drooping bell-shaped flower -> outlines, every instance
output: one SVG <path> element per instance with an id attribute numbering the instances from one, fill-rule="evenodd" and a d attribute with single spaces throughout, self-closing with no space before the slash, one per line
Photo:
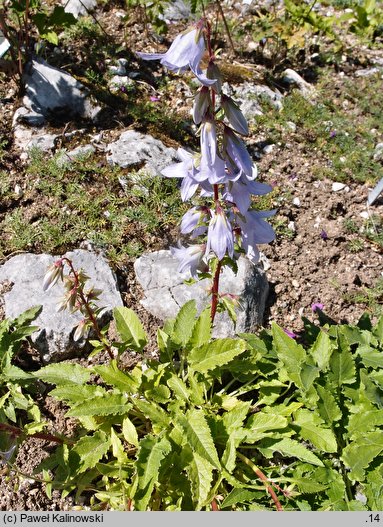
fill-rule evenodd
<path id="1" fill-rule="evenodd" d="M 206 248 L 205 244 L 201 244 L 197 245 L 194 245 L 187 247 L 181 245 L 178 247 L 171 247 L 170 250 L 172 255 L 176 257 L 179 261 L 179 266 L 178 271 L 181 273 L 187 271 L 189 271 L 192 277 L 196 279 L 198 278 L 197 273 L 198 270 L 205 271 L 207 266 L 203 259 L 205 255 Z"/>
<path id="2" fill-rule="evenodd" d="M 237 222 L 241 230 L 241 234 L 242 246 L 249 260 L 256 264 L 259 258 L 259 252 L 257 246 L 259 244 L 269 243 L 275 239 L 275 233 L 271 225 L 263 219 L 275 215 L 275 211 L 262 211 L 249 210 L 245 214 L 237 216 Z"/>
<path id="3" fill-rule="evenodd" d="M 198 183 L 193 177 L 198 174 L 198 172 L 194 165 L 194 155 L 182 148 L 178 148 L 177 152 L 180 162 L 172 164 L 162 170 L 161 174 L 166 177 L 171 178 L 182 178 L 183 180 L 181 186 L 181 197 L 183 201 L 186 201 L 192 197 L 198 188 Z"/>
<path id="4" fill-rule="evenodd" d="M 248 181 L 245 177 L 241 176 L 240 180 L 234 181 L 230 181 L 226 184 L 224 193 L 223 194 L 223 198 L 228 202 L 236 206 L 241 214 L 245 214 L 248 210 L 251 204 L 251 195 L 263 195 L 268 193 L 272 188 L 268 185 L 253 181 Z"/>
<path id="5" fill-rule="evenodd" d="M 167 52 L 163 53 L 147 53 L 137 52 L 137 55 L 144 60 L 160 60 L 162 65 L 175 72 L 182 72 L 190 67 L 190 63 L 196 61 L 200 62 L 205 50 L 204 39 L 201 30 L 196 28 L 185 32 L 178 35 L 173 42 Z"/>
<path id="6" fill-rule="evenodd" d="M 207 78 L 200 68 L 200 62 L 205 51 L 205 44 L 201 28 L 198 27 L 182 33 L 177 36 L 166 53 L 149 53 L 137 52 L 137 55 L 144 60 L 160 60 L 161 64 L 170 70 L 178 73 L 183 72 L 190 68 L 201 83 L 207 86 L 214 84 L 216 80 Z"/>
<path id="7" fill-rule="evenodd" d="M 212 217 L 209 224 L 208 231 L 206 249 L 206 255 L 210 254 L 210 251 L 214 252 L 218 259 L 222 260 L 226 253 L 231 257 L 233 257 L 234 251 L 234 239 L 232 227 L 226 215 L 222 209 L 220 207 L 215 211 L 211 211 Z"/>
<path id="8" fill-rule="evenodd" d="M 224 156 L 230 164 L 243 172 L 249 179 L 253 179 L 253 163 L 244 143 L 231 129 L 225 126 L 223 140 L 223 148 Z"/>
<path id="9" fill-rule="evenodd" d="M 206 218 L 207 209 L 204 207 L 193 207 L 188 211 L 186 212 L 182 219 L 181 224 L 180 232 L 183 234 L 188 234 L 192 233 L 192 239 L 206 232 L 207 228 L 203 223 Z"/>

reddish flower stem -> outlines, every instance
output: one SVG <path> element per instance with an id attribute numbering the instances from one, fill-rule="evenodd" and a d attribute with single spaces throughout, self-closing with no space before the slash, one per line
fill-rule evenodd
<path id="1" fill-rule="evenodd" d="M 262 471 L 248 458 L 239 452 L 237 452 L 238 457 L 248 466 L 252 469 L 257 476 L 265 483 L 266 489 L 270 495 L 276 507 L 277 511 L 283 511 L 283 508 L 272 486 L 273 485 Z"/>
<path id="2" fill-rule="evenodd" d="M 104 345 L 106 351 L 111 359 L 114 359 L 114 355 L 112 350 L 109 344 L 105 340 L 102 334 L 95 316 L 93 311 L 88 301 L 85 296 L 82 288 L 79 281 L 77 272 L 74 268 L 72 261 L 65 257 L 63 259 L 68 265 L 73 275 L 75 280 L 75 284 L 74 286 L 77 290 L 82 303 L 85 307 L 86 311 L 98 338 Z"/>
<path id="3" fill-rule="evenodd" d="M 214 275 L 212 288 L 211 293 L 212 293 L 211 308 L 211 322 L 213 325 L 215 317 L 217 309 L 219 296 L 219 283 L 220 273 L 222 265 L 222 261 L 218 261 L 217 267 Z"/>
<path id="4" fill-rule="evenodd" d="M 31 438 L 36 438 L 58 443 L 63 444 L 69 444 L 73 442 L 66 437 L 64 438 L 47 433 L 41 432 L 37 432 L 33 434 L 27 435 L 25 436 Z M 14 437 L 19 437 L 26 434 L 23 430 L 17 427 L 4 423 L 0 423 L 0 430 L 7 432 Z"/>

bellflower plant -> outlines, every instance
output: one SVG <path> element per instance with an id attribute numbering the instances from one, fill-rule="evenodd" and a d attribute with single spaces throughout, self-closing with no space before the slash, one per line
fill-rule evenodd
<path id="1" fill-rule="evenodd" d="M 166 53 L 137 53 L 143 60 L 160 60 L 161 64 L 173 72 L 180 73 L 190 70 L 201 84 L 195 96 L 192 113 L 195 124 L 199 126 L 200 152 L 188 152 L 180 147 L 178 154 L 180 161 L 165 168 L 161 173 L 166 177 L 182 178 L 181 197 L 184 202 L 193 199 L 193 206 L 183 217 L 181 223 L 181 233 L 198 242 L 194 245 L 172 248 L 171 252 L 180 261 L 179 272 L 189 271 L 193 278 L 210 276 L 212 280 L 211 319 L 213 323 L 219 303 L 219 278 L 223 265 L 230 265 L 235 269 L 235 261 L 243 253 L 253 264 L 259 261 L 258 244 L 271 242 L 275 236 L 273 228 L 265 221 L 274 211 L 258 211 L 254 209 L 252 196 L 265 194 L 273 190 L 270 186 L 256 181 L 257 172 L 243 139 L 249 132 L 247 121 L 233 99 L 222 93 L 222 76 L 216 63 L 217 58 L 211 47 L 210 23 L 202 18 L 197 24 L 176 37 Z M 203 72 L 200 64 L 207 52 L 207 70 Z"/>

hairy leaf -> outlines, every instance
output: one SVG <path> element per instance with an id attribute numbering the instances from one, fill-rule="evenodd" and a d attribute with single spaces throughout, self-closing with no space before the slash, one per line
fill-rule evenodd
<path id="1" fill-rule="evenodd" d="M 311 349 L 311 352 L 315 362 L 320 369 L 320 370 L 324 371 L 328 369 L 330 359 L 333 349 L 331 344 L 331 340 L 327 334 L 322 330 L 319 334 L 314 344 Z"/>
<path id="2" fill-rule="evenodd" d="M 265 437 L 257 447 L 262 453 L 270 458 L 275 451 L 279 452 L 283 455 L 294 457 L 314 465 L 322 467 L 323 463 L 314 453 L 309 450 L 302 444 L 295 440 L 288 438 L 279 439 L 277 440 Z"/>
<path id="3" fill-rule="evenodd" d="M 35 376 L 45 382 L 58 385 L 77 384 L 81 385 L 86 383 L 90 380 L 91 371 L 77 364 L 71 363 L 63 363 L 57 364 L 51 364 L 44 367 L 34 373 Z"/>
<path id="4" fill-rule="evenodd" d="M 194 451 L 192 460 L 186 468 L 186 471 L 191 484 L 192 493 L 195 504 L 194 510 L 199 511 L 206 504 L 206 500 L 211 489 L 211 484 L 213 480 L 213 473 L 214 467 L 204 458 Z"/>
<path id="5" fill-rule="evenodd" d="M 356 381 L 355 372 L 355 367 L 352 355 L 350 351 L 346 348 L 341 351 L 334 351 L 330 360 L 330 372 L 328 375 L 329 380 L 333 382 L 340 387 L 344 384 L 351 384 Z"/>
<path id="6" fill-rule="evenodd" d="M 117 330 L 123 341 L 126 346 L 136 351 L 141 352 L 147 343 L 147 339 L 146 334 L 138 317 L 134 311 L 126 307 L 119 307 L 113 309 L 113 314 L 115 321 Z"/>
<path id="7" fill-rule="evenodd" d="M 80 473 L 94 467 L 108 451 L 111 445 L 110 440 L 106 434 L 100 430 L 90 436 L 88 435 L 81 438 L 69 452 L 69 462 L 71 469 L 78 473 Z"/>
<path id="8" fill-rule="evenodd" d="M 337 442 L 334 433 L 329 429 L 323 427 L 323 423 L 321 419 L 317 414 L 306 409 L 299 409 L 295 414 L 294 425 L 299 426 L 299 433 L 302 438 L 311 442 L 314 446 L 323 451 L 328 452 L 337 452 Z"/>
<path id="9" fill-rule="evenodd" d="M 78 404 L 70 410 L 68 411 L 66 415 L 74 417 L 91 416 L 100 416 L 122 414 L 127 413 L 131 405 L 129 405 L 125 396 L 121 394 L 109 393 L 104 397 L 96 397 L 90 400 L 86 400 Z"/>
<path id="10" fill-rule="evenodd" d="M 125 417 L 122 424 L 122 432 L 124 437 L 127 442 L 137 447 L 139 443 L 138 436 L 136 428 L 132 422 L 128 417 Z"/>
<path id="11" fill-rule="evenodd" d="M 273 434 L 271 431 L 273 431 L 286 428 L 288 425 L 288 421 L 285 417 L 278 415 L 268 414 L 262 412 L 252 415 L 248 420 L 245 428 L 246 432 L 245 443 L 254 443 L 265 437 L 269 436 Z"/>
<path id="12" fill-rule="evenodd" d="M 318 384 L 316 388 L 321 400 L 318 404 L 318 409 L 321 416 L 328 425 L 332 426 L 334 422 L 341 420 L 342 415 L 341 411 L 335 399 L 335 398 L 329 390 L 319 385 Z"/>
<path id="13" fill-rule="evenodd" d="M 136 511 L 145 511 L 148 506 L 154 486 L 158 479 L 161 462 L 166 455 L 171 451 L 171 445 L 166 437 L 157 437 L 148 435 L 140 441 L 138 456 L 136 463 L 136 467 L 138 478 L 138 483 L 136 492 L 133 498 Z"/>
<path id="14" fill-rule="evenodd" d="M 190 398 L 190 392 L 184 381 L 174 374 L 173 373 L 170 379 L 168 379 L 167 384 L 172 391 L 173 391 L 177 398 L 185 401 L 188 402 Z"/>
<path id="15" fill-rule="evenodd" d="M 285 367 L 290 379 L 300 388 L 304 388 L 301 377 L 302 366 L 306 359 L 306 353 L 303 347 L 298 344 L 283 331 L 280 327 L 275 324 L 272 327 L 273 340 L 278 357 L 281 360 Z"/>
<path id="16" fill-rule="evenodd" d="M 94 369 L 102 378 L 105 382 L 118 389 L 123 392 L 131 393 L 132 394 L 137 393 L 138 388 L 138 384 L 136 379 L 131 375 L 129 373 L 123 372 L 119 369 L 115 360 L 113 360 L 108 364 L 99 366 L 95 366 Z"/>
<path id="17" fill-rule="evenodd" d="M 358 481 L 363 481 L 364 477 L 364 471 L 369 465 L 383 450 L 383 446 L 382 431 L 376 431 L 372 432 L 368 432 L 360 435 L 357 440 L 352 442 L 344 448 L 341 458 L 344 462 L 351 470 L 350 477 Z"/>
<path id="18" fill-rule="evenodd" d="M 193 452 L 197 452 L 200 456 L 216 468 L 220 468 L 220 464 L 216 448 L 213 441 L 210 429 L 206 420 L 203 410 L 191 409 L 184 415 L 179 415 L 175 416 L 174 421 L 175 426 L 183 432 Z"/>
<path id="19" fill-rule="evenodd" d="M 174 341 L 180 344 L 185 346 L 188 342 L 191 336 L 196 320 L 195 318 L 197 313 L 196 304 L 195 300 L 190 300 L 183 305 L 178 313 L 174 323 L 173 331 L 171 336 Z"/>
<path id="20" fill-rule="evenodd" d="M 211 315 L 210 310 L 211 309 L 207 308 L 202 311 L 195 324 L 189 341 L 192 347 L 196 348 L 208 343 L 211 338 Z"/>
<path id="21" fill-rule="evenodd" d="M 191 350 L 188 358 L 190 367 L 195 371 L 203 373 L 226 364 L 246 350 L 246 344 L 243 340 L 237 339 L 218 339 L 213 342 Z"/>

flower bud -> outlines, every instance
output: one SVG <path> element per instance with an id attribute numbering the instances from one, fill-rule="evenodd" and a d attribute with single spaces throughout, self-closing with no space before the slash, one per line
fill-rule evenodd
<path id="1" fill-rule="evenodd" d="M 210 93 L 208 88 L 203 86 L 197 94 L 195 100 L 193 107 L 193 119 L 196 124 L 200 124 L 208 110 L 211 106 L 211 100 Z"/>
<path id="2" fill-rule="evenodd" d="M 238 106 L 233 100 L 233 99 L 223 94 L 221 100 L 221 105 L 224 111 L 225 115 L 229 122 L 231 127 L 240 134 L 244 135 L 248 135 L 249 131 L 247 122 L 245 118 L 240 110 Z"/>
<path id="3" fill-rule="evenodd" d="M 78 325 L 73 336 L 73 340 L 76 341 L 77 341 L 84 336 L 87 331 L 87 324 L 86 320 L 81 320 Z"/>
<path id="4" fill-rule="evenodd" d="M 221 91 L 222 87 L 222 76 L 220 70 L 214 61 L 210 60 L 208 65 L 206 73 L 206 77 L 209 79 L 215 79 L 216 83 L 211 86 L 218 95 Z"/>
<path id="5" fill-rule="evenodd" d="M 57 282 L 59 278 L 63 279 L 63 263 L 62 259 L 58 259 L 53 265 L 49 267 L 47 272 L 44 277 L 43 284 L 43 290 L 46 291 L 50 289 Z"/>

